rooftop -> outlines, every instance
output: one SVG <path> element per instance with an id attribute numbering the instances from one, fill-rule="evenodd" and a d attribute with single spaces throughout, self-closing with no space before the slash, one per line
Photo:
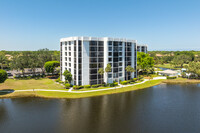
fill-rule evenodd
<path id="1" fill-rule="evenodd" d="M 80 37 L 76 36 L 78 37 L 71 37 L 61 38 L 60 41 L 61 42 L 74 40 L 78 40 L 91 41 L 124 41 L 128 42 L 137 43 L 137 40 L 133 40 L 124 38 L 118 38 L 104 37 L 82 37 L 84 36 Z"/>

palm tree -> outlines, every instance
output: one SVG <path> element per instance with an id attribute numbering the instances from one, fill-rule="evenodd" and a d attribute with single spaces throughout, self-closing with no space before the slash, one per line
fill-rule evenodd
<path id="1" fill-rule="evenodd" d="M 107 78 L 108 76 L 108 72 L 111 72 L 112 69 L 110 64 L 108 63 L 105 69 L 106 74 L 107 72 Z"/>
<path id="2" fill-rule="evenodd" d="M 98 71 L 98 72 L 101 76 L 101 85 L 102 83 L 102 76 L 104 73 L 103 67 L 102 69 L 101 67 Z"/>
<path id="3" fill-rule="evenodd" d="M 135 69 L 129 65 L 125 68 L 127 72 L 127 81 L 128 79 L 128 74 L 129 72 L 131 76 L 131 73 L 135 72 Z"/>

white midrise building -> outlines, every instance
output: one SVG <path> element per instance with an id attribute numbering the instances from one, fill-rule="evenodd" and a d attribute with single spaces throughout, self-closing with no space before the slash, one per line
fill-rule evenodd
<path id="1" fill-rule="evenodd" d="M 61 80 L 64 81 L 65 79 L 63 75 L 62 75 L 66 69 L 70 71 L 73 76 L 73 80 L 71 83 L 74 85 L 84 85 L 101 84 L 101 80 L 107 83 L 111 83 L 114 81 L 127 80 L 127 74 L 125 70 L 126 66 L 130 65 L 136 70 L 137 58 L 137 40 L 130 40 L 122 38 L 113 38 L 105 37 L 101 38 L 93 37 L 69 37 L 60 39 L 61 67 Z M 108 63 L 110 63 L 112 67 L 112 72 L 106 73 L 102 76 L 98 74 L 99 67 L 105 69 Z M 128 79 L 136 77 L 136 71 L 130 75 L 128 75 Z"/>

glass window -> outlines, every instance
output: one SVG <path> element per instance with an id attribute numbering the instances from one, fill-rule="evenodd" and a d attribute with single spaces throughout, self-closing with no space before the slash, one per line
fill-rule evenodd
<path id="1" fill-rule="evenodd" d="M 122 52 L 119 52 L 119 56 L 122 56 Z"/>
<path id="2" fill-rule="evenodd" d="M 67 50 L 67 47 L 65 47 L 65 50 Z"/>
<path id="3" fill-rule="evenodd" d="M 67 61 L 67 57 L 65 57 L 65 61 Z"/>
<path id="4" fill-rule="evenodd" d="M 109 56 L 112 56 L 112 52 L 109 52 Z"/>
<path id="5" fill-rule="evenodd" d="M 112 78 L 112 74 L 108 74 L 108 78 Z"/>
<path id="6" fill-rule="evenodd" d="M 69 63 L 69 67 L 71 67 L 71 63 Z M 71 70 L 71 69 L 70 68 L 70 70 Z"/>
<path id="7" fill-rule="evenodd" d="M 71 56 L 71 52 L 69 52 L 69 56 Z"/>
<path id="8" fill-rule="evenodd" d="M 122 73 L 119 73 L 120 78 L 122 75 Z"/>
<path id="9" fill-rule="evenodd" d="M 71 68 L 69 68 L 70 73 L 71 72 Z"/>
<path id="10" fill-rule="evenodd" d="M 122 61 L 122 57 L 119 57 L 119 61 Z"/>
<path id="11" fill-rule="evenodd" d="M 119 66 L 122 66 L 122 63 L 119 63 Z"/>
<path id="12" fill-rule="evenodd" d="M 65 63 L 65 66 L 67 66 L 67 63 Z"/>
<path id="13" fill-rule="evenodd" d="M 112 47 L 109 47 L 109 51 L 112 51 Z"/>
<path id="14" fill-rule="evenodd" d="M 111 47 L 112 45 L 112 41 L 109 41 L 108 43 Z"/>
<path id="15" fill-rule="evenodd" d="M 107 59 L 110 61 L 112 61 L 112 58 Z"/>
<path id="16" fill-rule="evenodd" d="M 71 58 L 69 56 L 69 61 L 71 61 Z"/>
<path id="17" fill-rule="evenodd" d="M 65 56 L 67 56 L 67 52 L 65 52 Z"/>

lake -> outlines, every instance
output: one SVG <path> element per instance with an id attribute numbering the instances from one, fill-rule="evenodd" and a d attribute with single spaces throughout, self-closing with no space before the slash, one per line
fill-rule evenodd
<path id="1" fill-rule="evenodd" d="M 1 99 L 0 100 L 0 133 L 200 133 L 200 84 L 184 84 L 180 85 L 168 84 L 161 84 L 156 86 L 141 90 L 111 95 L 79 99 L 53 99 L 31 98 Z"/>

